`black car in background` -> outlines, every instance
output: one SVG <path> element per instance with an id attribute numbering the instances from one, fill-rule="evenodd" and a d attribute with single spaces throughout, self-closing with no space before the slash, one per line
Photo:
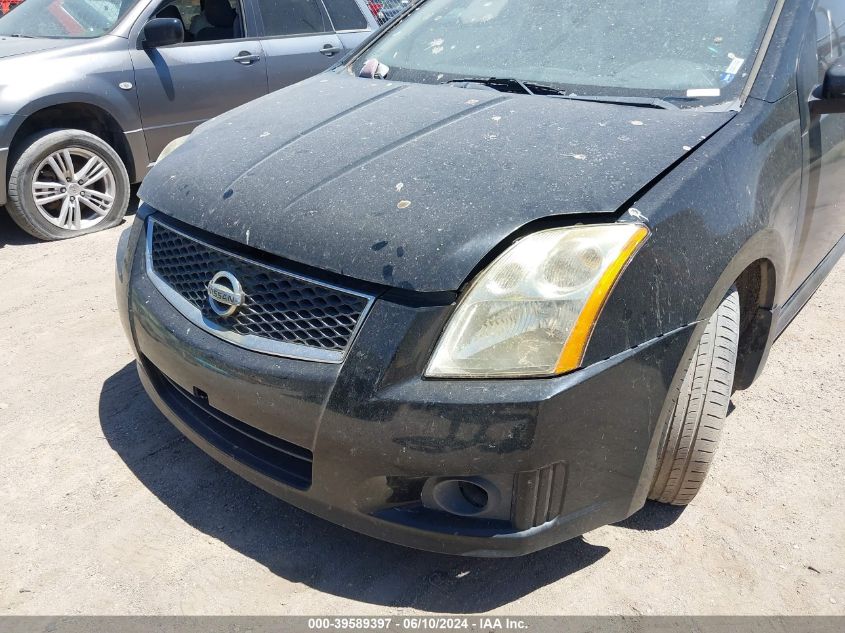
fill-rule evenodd
<path id="1" fill-rule="evenodd" d="M 144 202 L 119 246 L 117 283 L 120 311 L 144 385 L 154 402 L 182 432 L 217 460 L 269 492 L 341 525 L 406 546 L 482 557 L 526 554 L 636 513 L 649 498 L 676 505 L 691 502 L 711 465 L 732 393 L 754 383 L 772 346 L 845 250 L 845 58 L 845 0 L 687 0 L 639 4 L 624 0 L 515 0 L 426 0 L 396 19 L 337 68 L 204 124 L 152 170 L 140 192 Z"/>

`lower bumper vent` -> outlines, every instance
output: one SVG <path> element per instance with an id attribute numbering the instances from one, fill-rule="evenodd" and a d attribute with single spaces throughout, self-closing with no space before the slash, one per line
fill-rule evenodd
<path id="1" fill-rule="evenodd" d="M 559 462 L 534 471 L 521 472 L 516 475 L 515 480 L 511 520 L 514 528 L 520 531 L 536 527 L 556 518 L 562 513 L 566 479 L 566 463 Z"/>

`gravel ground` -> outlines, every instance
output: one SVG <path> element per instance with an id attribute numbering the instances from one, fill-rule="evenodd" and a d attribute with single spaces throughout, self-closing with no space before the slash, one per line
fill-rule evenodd
<path id="1" fill-rule="evenodd" d="M 845 614 L 845 412 L 845 260 L 774 348 L 765 375 L 752 389 L 735 395 L 722 446 L 703 492 L 686 511 L 650 505 L 629 520 L 525 558 L 499 561 L 452 558 L 390 546 L 339 528 L 280 502 L 232 475 L 183 439 L 153 407 L 139 384 L 113 301 L 113 254 L 121 228 L 63 243 L 34 243 L 1 216 L 0 225 L 0 614 L 404 614 L 412 612 L 535 614 Z"/>

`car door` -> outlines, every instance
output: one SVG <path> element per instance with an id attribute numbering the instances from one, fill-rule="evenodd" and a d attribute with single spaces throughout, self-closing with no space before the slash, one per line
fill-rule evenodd
<path id="1" fill-rule="evenodd" d="M 806 105 L 816 87 L 823 82 L 826 71 L 834 62 L 845 54 L 845 0 L 819 0 L 806 38 L 804 52 L 799 64 L 798 87 L 801 100 L 804 138 L 805 173 L 804 178 L 804 199 L 806 207 L 803 219 L 799 224 L 796 240 L 798 254 L 793 267 L 791 288 L 796 289 L 806 279 L 845 234 L 845 114 L 812 114 Z"/>
<path id="2" fill-rule="evenodd" d="M 130 41 L 141 41 L 144 24 L 152 17 L 175 17 L 177 10 L 187 30 L 185 43 L 151 49 L 140 43 L 131 50 L 137 94 L 150 157 L 153 161 L 171 140 L 190 133 L 197 125 L 226 111 L 267 93 L 267 70 L 265 56 L 258 39 L 250 36 L 255 26 L 245 18 L 240 0 L 164 0 L 137 23 Z M 234 16 L 230 26 L 225 25 L 230 15 Z"/>
<path id="3" fill-rule="evenodd" d="M 334 29 L 340 40 L 345 53 L 355 48 L 368 37 L 375 30 L 379 28 L 379 20 L 372 10 L 373 4 L 371 0 L 366 1 L 362 0 L 323 0 L 323 4 L 327 10 Z M 410 0 L 393 0 L 392 4 L 396 4 L 401 1 L 407 2 Z"/>
<path id="4" fill-rule="evenodd" d="M 343 51 L 343 46 L 330 21 L 321 0 L 254 0 L 261 34 L 261 44 L 267 56 L 267 69 L 269 88 L 272 91 L 300 81 L 324 70 L 335 62 Z"/>

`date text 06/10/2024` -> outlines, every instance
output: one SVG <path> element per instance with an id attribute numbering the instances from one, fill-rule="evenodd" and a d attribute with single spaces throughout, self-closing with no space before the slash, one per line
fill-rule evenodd
<path id="1" fill-rule="evenodd" d="M 308 619 L 308 630 L 388 630 L 412 631 L 423 630 L 524 630 L 529 627 L 525 619 L 513 618 L 483 617 L 476 618 L 454 617 L 405 617 L 401 618 L 381 617 L 320 617 Z"/>

